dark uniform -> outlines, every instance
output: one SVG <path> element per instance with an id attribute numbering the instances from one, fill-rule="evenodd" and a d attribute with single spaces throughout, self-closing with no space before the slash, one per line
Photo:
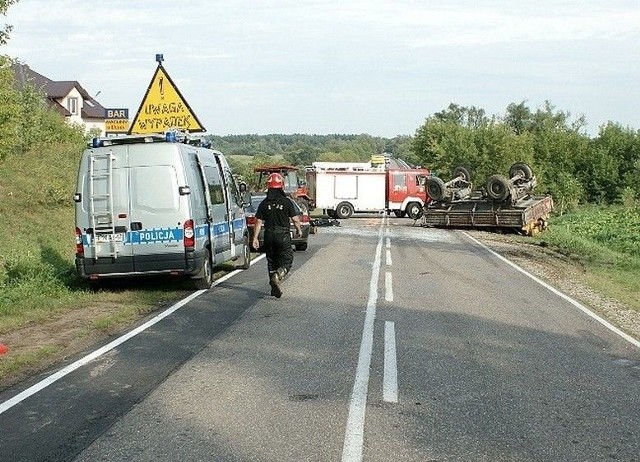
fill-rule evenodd
<path id="1" fill-rule="evenodd" d="M 259 204 L 255 217 L 264 222 L 264 248 L 267 260 L 269 276 L 273 295 L 279 296 L 280 289 L 277 284 L 291 268 L 293 261 L 293 255 L 290 226 L 290 219 L 297 216 L 293 203 L 284 193 L 281 189 L 269 189 L 266 198 Z"/>

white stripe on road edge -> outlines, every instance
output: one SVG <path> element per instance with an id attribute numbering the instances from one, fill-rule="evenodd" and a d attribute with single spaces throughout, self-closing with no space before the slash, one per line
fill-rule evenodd
<path id="1" fill-rule="evenodd" d="M 386 272 L 385 275 L 385 300 L 388 302 L 393 302 L 394 297 L 393 295 L 392 274 L 391 272 Z"/>
<path id="2" fill-rule="evenodd" d="M 396 403 L 398 402 L 397 361 L 396 356 L 395 329 L 395 324 L 391 321 L 385 321 L 384 350 L 384 361 L 383 384 L 383 401 L 387 402 Z"/>
<path id="3" fill-rule="evenodd" d="M 483 248 L 493 254 L 498 258 L 522 273 L 560 297 L 572 304 L 590 317 L 600 323 L 605 327 L 623 338 L 637 347 L 640 348 L 640 341 L 627 334 L 604 319 L 599 316 L 577 301 L 548 284 L 497 253 L 465 232 L 462 233 Z"/>
<path id="4" fill-rule="evenodd" d="M 93 352 L 71 364 L 67 366 L 8 400 L 0 404 L 0 415 L 24 400 L 42 390 L 72 372 L 120 345 L 130 339 L 147 329 L 176 311 L 186 304 L 207 291 L 205 289 L 197 291 L 183 299 L 145 323 L 135 329 Z M 214 281 L 212 287 L 216 286 L 242 271 L 243 270 L 236 270 Z M 264 258 L 266 254 L 262 254 L 250 262 L 252 264 Z"/>
<path id="5" fill-rule="evenodd" d="M 362 461 L 364 425 L 368 386 L 372 352 L 374 323 L 378 293 L 377 289 L 380 269 L 383 238 L 382 231 L 385 223 L 383 219 L 380 228 L 370 283 L 369 296 L 364 323 L 362 338 L 353 390 L 351 396 L 342 457 L 342 462 L 358 462 Z"/>

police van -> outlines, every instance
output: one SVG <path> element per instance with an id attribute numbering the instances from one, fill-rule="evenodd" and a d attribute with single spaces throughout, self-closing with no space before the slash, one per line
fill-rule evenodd
<path id="1" fill-rule="evenodd" d="M 239 260 L 240 267 L 247 269 L 250 264 L 250 243 L 244 212 L 242 195 L 223 154 L 210 148 L 206 143 L 175 132 L 169 132 L 163 135 L 139 135 L 93 139 L 80 159 L 75 196 L 76 269 L 79 275 L 95 283 L 104 278 L 128 277 L 134 275 L 160 275 L 185 276 L 192 278 L 197 288 L 209 288 L 213 281 L 213 267 L 230 260 Z"/>

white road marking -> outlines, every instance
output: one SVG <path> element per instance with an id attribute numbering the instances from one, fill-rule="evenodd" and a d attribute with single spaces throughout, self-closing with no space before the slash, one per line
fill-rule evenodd
<path id="1" fill-rule="evenodd" d="M 373 343 L 373 334 L 378 294 L 378 282 L 381 263 L 381 258 L 383 239 L 382 231 L 386 220 L 382 220 L 379 230 L 378 239 L 370 282 L 369 296 L 364 323 L 362 338 L 353 389 L 351 396 L 342 457 L 342 462 L 360 462 L 362 458 L 365 414 Z"/>
<path id="2" fill-rule="evenodd" d="M 596 314 L 580 303 L 538 278 L 494 251 L 482 243 L 465 232 L 463 232 L 464 235 L 486 250 L 518 271 L 527 276 L 553 293 L 570 303 L 590 317 L 600 323 L 605 327 L 639 348 L 640 348 L 640 341 L 627 334 Z"/>
<path id="3" fill-rule="evenodd" d="M 25 390 L 8 400 L 0 404 L 0 414 L 1 414 L 33 395 L 47 387 L 72 372 L 94 360 L 139 334 L 168 316 L 173 313 L 186 304 L 204 293 L 207 290 L 203 289 L 195 292 L 186 297 L 145 323 L 135 329 L 71 364 Z M 217 286 L 243 270 L 236 270 L 214 281 L 211 287 Z M 252 265 L 256 262 L 266 257 L 262 254 L 250 262 Z"/>
<path id="4" fill-rule="evenodd" d="M 388 236 L 386 239 L 386 248 L 389 249 L 391 248 L 390 238 Z"/>
<path id="5" fill-rule="evenodd" d="M 386 272 L 385 275 L 385 300 L 388 302 L 393 302 L 394 297 L 393 294 L 392 273 L 390 272 Z"/>
<path id="6" fill-rule="evenodd" d="M 392 266 L 392 261 L 391 252 L 388 248 L 386 251 L 386 265 L 388 266 Z"/>
<path id="7" fill-rule="evenodd" d="M 396 403 L 398 402 L 398 391 L 397 368 L 395 332 L 395 323 L 391 321 L 385 321 L 384 350 L 384 361 L 383 384 L 383 401 L 387 402 Z"/>

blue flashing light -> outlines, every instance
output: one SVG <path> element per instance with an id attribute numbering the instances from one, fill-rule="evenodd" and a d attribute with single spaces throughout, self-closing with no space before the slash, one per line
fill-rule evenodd
<path id="1" fill-rule="evenodd" d="M 171 131 L 167 132 L 166 131 L 165 138 L 168 143 L 169 142 L 175 142 L 177 141 L 177 137 L 175 132 Z"/>
<path id="2" fill-rule="evenodd" d="M 100 138 L 96 137 L 95 136 L 92 140 L 92 147 L 94 148 L 98 148 L 103 146 L 103 142 Z"/>

